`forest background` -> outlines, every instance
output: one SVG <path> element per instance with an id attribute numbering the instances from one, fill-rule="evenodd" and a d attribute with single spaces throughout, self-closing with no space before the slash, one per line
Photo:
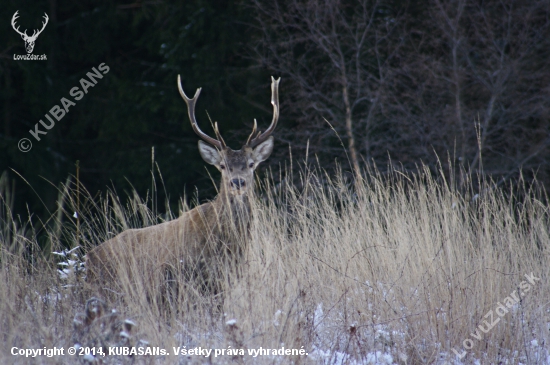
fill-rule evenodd
<path id="1" fill-rule="evenodd" d="M 7 1 L 1 9 L 0 56 L 0 171 L 13 188 L 10 203 L 13 213 L 47 220 L 59 196 L 58 187 L 76 173 L 78 161 L 80 185 L 94 195 L 112 188 L 119 193 L 135 188 L 141 196 L 150 196 L 156 182 L 155 200 L 162 212 L 165 200 L 174 208 L 181 197 L 206 201 L 216 194 L 210 175 L 217 176 L 200 158 L 185 106 L 178 93 L 175 80 L 180 73 L 185 91 L 191 96 L 197 87 L 203 87 L 196 114 L 202 129 L 212 134 L 208 113 L 231 147 L 239 149 L 257 117 L 260 130 L 270 124 L 270 75 L 281 77 L 281 118 L 276 134 L 275 154 L 262 168 L 276 171 L 292 158 L 304 160 L 307 152 L 311 162 L 333 171 L 340 164 L 350 180 L 369 165 L 386 172 L 389 160 L 403 171 L 414 171 L 423 163 L 436 173 L 440 168 L 457 179 L 457 184 L 463 184 L 461 171 L 473 171 L 491 177 L 498 186 L 522 177 L 550 185 L 550 31 L 550 1 L 470 1 L 341 0 L 145 1 Z M 17 10 L 20 30 L 40 29 L 46 12 L 49 22 L 37 39 L 33 54 L 48 56 L 46 61 L 14 60 L 14 55 L 26 55 L 23 41 L 10 23 Z M 29 133 L 56 105 L 62 106 L 62 97 L 75 103 L 38 142 Z M 110 70 L 79 100 L 69 97 L 70 90 L 103 62 Z M 32 150 L 23 153 L 17 145 L 23 137 L 33 142 Z"/>

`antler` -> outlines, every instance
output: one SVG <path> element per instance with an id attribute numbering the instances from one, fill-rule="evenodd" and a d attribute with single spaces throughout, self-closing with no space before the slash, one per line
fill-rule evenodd
<path id="1" fill-rule="evenodd" d="M 22 36 L 28 37 L 26 33 L 26 29 L 24 32 L 19 31 L 19 27 L 18 25 L 16 29 L 16 20 L 19 16 L 18 15 L 18 9 L 14 14 L 12 18 L 11 24 L 13 28 L 16 32 Z"/>
<path id="2" fill-rule="evenodd" d="M 198 88 L 193 98 L 191 99 L 186 96 L 181 85 L 181 78 L 178 74 L 178 87 L 180 94 L 186 103 L 188 107 L 188 112 L 192 127 L 196 134 L 208 143 L 216 147 L 221 150 L 226 147 L 225 143 L 218 130 L 217 121 L 214 125 L 214 129 L 217 139 L 215 139 L 202 132 L 197 123 L 195 116 L 195 104 L 201 92 L 201 88 Z"/>
<path id="3" fill-rule="evenodd" d="M 42 24 L 42 29 L 38 30 L 35 29 L 33 32 L 33 35 L 29 37 L 26 33 L 26 29 L 25 32 L 23 32 L 19 31 L 19 27 L 18 25 L 16 29 L 16 20 L 19 16 L 18 13 L 18 9 L 14 14 L 12 18 L 11 24 L 14 30 L 23 37 L 27 39 L 36 39 L 40 33 L 44 30 L 49 20 L 49 18 L 45 12 L 44 16 L 45 20 Z"/>
<path id="4" fill-rule="evenodd" d="M 49 18 L 45 12 L 44 19 L 45 17 L 45 22 L 41 23 L 43 24 L 42 29 L 38 30 L 34 30 L 33 35 L 29 38 L 37 38 L 40 33 L 44 30 L 48 22 Z"/>
<path id="5" fill-rule="evenodd" d="M 272 84 L 271 82 L 272 95 L 271 102 L 273 106 L 273 117 L 272 122 L 268 129 L 264 133 L 258 132 L 256 136 L 255 136 L 257 128 L 257 122 L 255 118 L 254 123 L 252 132 L 248 138 L 246 145 L 254 147 L 263 142 L 270 136 L 276 127 L 279 116 L 279 107 L 278 88 L 280 80 L 279 77 L 276 81 L 272 75 Z"/>

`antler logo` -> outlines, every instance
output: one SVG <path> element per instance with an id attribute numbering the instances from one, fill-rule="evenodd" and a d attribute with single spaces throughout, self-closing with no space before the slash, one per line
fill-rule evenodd
<path id="1" fill-rule="evenodd" d="M 47 24 L 49 19 L 46 12 L 44 16 L 45 21 L 42 24 L 42 29 L 38 30 L 34 29 L 32 36 L 27 35 L 27 29 L 23 32 L 19 31 L 19 25 L 16 29 L 16 20 L 19 16 L 17 10 L 12 18 L 11 24 L 14 30 L 19 34 L 20 34 L 25 43 L 25 47 L 28 54 L 32 53 L 34 48 L 35 42 L 37 38 L 45 28 Z"/>

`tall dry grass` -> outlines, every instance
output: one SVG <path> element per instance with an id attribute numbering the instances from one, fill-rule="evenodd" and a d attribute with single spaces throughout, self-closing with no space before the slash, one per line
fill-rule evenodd
<path id="1" fill-rule="evenodd" d="M 85 363 L 85 359 L 67 356 L 29 360 L 9 354 L 12 347 L 38 349 L 43 347 L 144 345 L 164 347 L 171 355 L 138 357 L 114 356 L 100 357 L 103 363 L 185 364 L 189 363 L 302 364 L 468 364 L 550 364 L 549 264 L 549 204 L 543 192 L 521 183 L 502 190 L 483 180 L 460 190 L 444 178 L 426 171 L 405 174 L 395 170 L 386 175 L 370 170 L 360 182 L 350 186 L 340 174 L 333 178 L 318 171 L 303 171 L 300 188 L 286 183 L 283 177 L 263 181 L 255 206 L 248 249 L 240 263 L 216 271 L 224 287 L 223 295 L 204 295 L 194 278 L 152 276 L 136 265 L 119 270 L 120 279 L 103 292 L 101 300 L 91 300 L 99 291 L 84 282 L 78 257 L 54 255 L 40 249 L 35 237 L 46 237 L 41 245 L 60 253 L 62 241 L 72 247 L 78 244 L 86 249 L 125 229 L 158 223 L 147 207 L 147 202 L 134 195 L 125 202 L 112 192 L 102 199 L 82 198 L 78 231 L 72 217 L 76 202 L 69 186 L 60 188 L 59 209 L 38 233 L 30 220 L 25 223 L 10 215 L 9 183 L 2 185 L 0 280 L 0 363 Z M 244 350 L 244 355 L 174 356 L 172 347 Z M 304 348 L 309 356 L 248 356 L 248 349 L 279 349 L 284 346 L 287 350 Z M 515 304 L 512 296 L 528 287 L 529 291 Z M 58 261 L 66 263 L 64 276 L 58 274 Z M 490 329 L 490 311 L 498 322 Z M 536 276 L 530 285 L 524 274 Z M 179 215 L 169 211 L 164 220 Z M 498 303 L 509 305 L 505 313 Z"/>

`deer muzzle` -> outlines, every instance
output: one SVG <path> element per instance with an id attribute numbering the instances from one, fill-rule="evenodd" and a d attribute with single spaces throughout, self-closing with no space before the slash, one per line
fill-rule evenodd
<path id="1" fill-rule="evenodd" d="M 247 185 L 244 179 L 238 178 L 234 178 L 236 179 L 232 179 L 230 182 L 231 187 L 236 189 L 239 190 Z"/>

